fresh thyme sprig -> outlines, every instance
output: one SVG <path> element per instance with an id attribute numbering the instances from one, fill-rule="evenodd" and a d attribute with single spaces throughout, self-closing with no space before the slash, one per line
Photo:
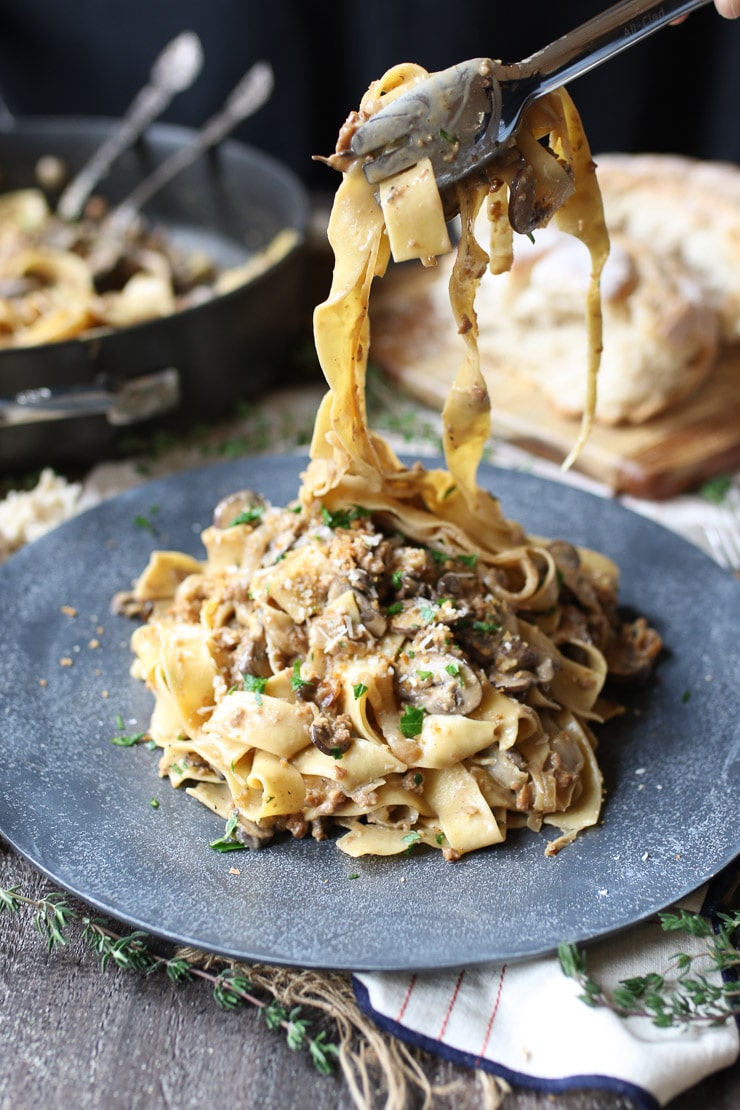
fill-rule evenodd
<path id="1" fill-rule="evenodd" d="M 95 918 L 74 909 L 62 892 L 51 892 L 37 899 L 25 895 L 16 887 L 0 888 L 0 912 L 16 913 L 25 907 L 32 911 L 35 928 L 46 941 L 47 952 L 51 953 L 67 943 L 67 930 L 73 922 L 80 927 L 84 942 L 100 959 L 101 972 L 110 966 L 146 974 L 163 971 L 171 982 L 182 984 L 198 979 L 210 984 L 214 1001 L 223 1009 L 234 1010 L 245 1004 L 253 1006 L 270 1030 L 283 1030 L 289 1049 L 307 1051 L 319 1074 L 330 1075 L 339 1054 L 338 1046 L 327 1040 L 324 1030 L 313 1037 L 309 1035 L 311 1020 L 304 1016 L 301 1007 L 285 1008 L 275 997 L 266 1000 L 257 996 L 247 975 L 237 967 L 229 966 L 218 972 L 199 967 L 185 958 L 161 956 L 149 947 L 147 934 L 139 930 L 123 935 L 115 931 L 102 918 Z"/>
<path id="2" fill-rule="evenodd" d="M 558 954 L 563 973 L 577 982 L 583 991 L 580 999 L 589 1006 L 607 1008 L 620 1017 L 647 1017 L 658 1027 L 685 1026 L 692 1024 L 719 1025 L 740 1014 L 740 982 L 737 978 L 740 968 L 740 911 L 719 914 L 716 930 L 706 917 L 681 910 L 676 913 L 662 913 L 659 917 L 663 931 L 685 933 L 702 941 L 701 949 L 693 954 L 679 951 L 671 957 L 671 964 L 662 974 L 652 973 L 623 980 L 610 992 L 588 973 L 585 955 L 573 944 L 560 944 Z M 712 971 L 720 976 L 708 977 Z"/>

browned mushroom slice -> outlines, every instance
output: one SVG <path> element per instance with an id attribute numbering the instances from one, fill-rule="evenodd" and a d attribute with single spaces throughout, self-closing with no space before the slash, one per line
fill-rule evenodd
<path id="1" fill-rule="evenodd" d="M 311 741 L 316 748 L 324 754 L 334 756 L 346 752 L 353 740 L 352 725 L 352 720 L 346 713 L 333 717 L 322 713 L 314 719 L 309 728 L 309 733 Z"/>
<path id="2" fill-rule="evenodd" d="M 338 575 L 329 588 L 327 599 L 329 603 L 350 590 L 354 598 L 362 625 L 373 636 L 378 638 L 385 634 L 387 622 L 380 610 L 377 588 L 370 574 L 362 568 L 352 566 L 347 573 Z"/>
<path id="3" fill-rule="evenodd" d="M 471 666 L 452 653 L 429 651 L 416 653 L 412 659 L 405 657 L 396 664 L 395 686 L 403 701 L 434 714 L 469 714 L 481 703 L 482 689 L 479 678 Z"/>
<path id="4" fill-rule="evenodd" d="M 250 490 L 243 490 L 231 494 L 223 498 L 215 507 L 213 517 L 213 523 L 215 527 L 223 529 L 238 523 L 255 523 L 261 520 L 266 504 L 264 498 L 259 494 Z"/>

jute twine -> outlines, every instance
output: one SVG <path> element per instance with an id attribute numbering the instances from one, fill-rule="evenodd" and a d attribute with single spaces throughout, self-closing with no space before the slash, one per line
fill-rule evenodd
<path id="1" fill-rule="evenodd" d="M 334 1028 L 341 1071 L 351 1097 L 358 1110 L 406 1110 L 412 1104 L 422 1110 L 459 1105 L 464 1080 L 458 1078 L 442 1084 L 431 1082 L 426 1073 L 429 1067 L 430 1056 L 381 1031 L 358 1006 L 349 973 L 260 965 L 246 965 L 189 948 L 179 948 L 177 955 L 206 970 L 224 964 L 239 971 L 259 990 L 271 996 L 288 1010 L 296 1006 L 320 1012 Z M 498 1110 L 504 1096 L 510 1089 L 504 1081 L 478 1069 L 475 1073 L 475 1105 L 482 1110 Z M 465 1084 L 469 1099 L 471 1083 Z"/>

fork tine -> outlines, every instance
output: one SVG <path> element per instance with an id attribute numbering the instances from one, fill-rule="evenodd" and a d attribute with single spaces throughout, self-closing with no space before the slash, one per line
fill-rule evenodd
<path id="1" fill-rule="evenodd" d="M 464 175 L 493 152 L 484 140 L 490 132 L 491 141 L 497 140 L 501 109 L 501 89 L 495 74 L 496 63 L 487 58 L 475 58 L 430 75 L 401 94 L 359 126 L 351 139 L 351 150 L 358 156 L 370 156 L 364 165 L 365 176 L 373 185 L 426 157 L 430 158 L 439 187 L 445 187 Z"/>

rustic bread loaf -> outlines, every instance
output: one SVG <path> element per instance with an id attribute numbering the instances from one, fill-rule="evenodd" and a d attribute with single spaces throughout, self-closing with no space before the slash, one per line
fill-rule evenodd
<path id="1" fill-rule="evenodd" d="M 671 155 L 631 155 L 610 154 L 597 157 L 598 173 L 609 229 L 624 231 L 662 255 L 680 259 L 695 275 L 702 285 L 706 302 L 719 313 L 723 341 L 732 342 L 740 339 L 740 168 L 727 163 L 707 162 Z"/>
<path id="2" fill-rule="evenodd" d="M 597 419 L 605 424 L 642 423 L 691 394 L 708 375 L 717 352 L 718 321 L 716 313 L 705 303 L 701 287 L 681 262 L 652 251 L 641 242 L 623 234 L 613 232 L 611 253 L 602 280 L 604 347 L 598 385 Z M 538 232 L 532 246 L 527 239 L 518 244 L 511 273 L 483 277 L 477 301 L 482 362 L 487 371 L 517 374 L 535 384 L 559 412 L 573 417 L 582 411 L 586 383 L 587 350 L 585 302 L 590 262 L 585 246 L 551 227 Z"/>
<path id="3" fill-rule="evenodd" d="M 710 375 L 720 345 L 740 341 L 740 170 L 732 165 L 702 162 L 678 156 L 606 154 L 595 159 L 613 248 L 603 276 L 604 348 L 598 387 L 597 421 L 609 425 L 644 423 L 692 395 Z M 509 273 L 484 276 L 477 301 L 482 363 L 486 375 L 512 374 L 536 384 L 559 412 L 574 417 L 582 411 L 586 374 L 585 298 L 590 264 L 586 248 L 551 225 L 535 232 L 533 245 L 523 235 L 516 238 L 513 269 Z M 445 313 L 449 263 L 444 263 L 431 292 L 436 320 Z M 490 229 L 482 212 L 476 226 L 476 235 L 485 247 Z"/>

